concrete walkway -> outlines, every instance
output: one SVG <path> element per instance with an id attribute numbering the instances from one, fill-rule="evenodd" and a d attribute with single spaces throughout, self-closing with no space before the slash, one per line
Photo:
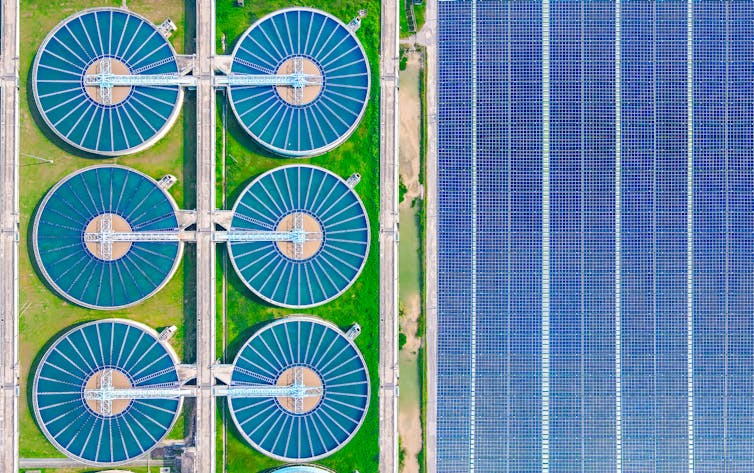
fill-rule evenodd
<path id="1" fill-rule="evenodd" d="M 380 473 L 398 473 L 398 387 L 398 248 L 397 244 L 398 222 L 398 125 L 399 7 L 398 0 L 384 0 L 382 4 L 381 26 L 380 97 L 380 193 L 380 359 L 379 366 L 380 388 L 379 396 L 380 434 Z"/>
<path id="2" fill-rule="evenodd" d="M 18 115 L 19 95 L 18 90 L 19 20 L 18 3 L 14 0 L 2 0 L 2 40 L 0 44 L 0 386 L 2 390 L 0 394 L 0 472 L 18 472 L 18 406 L 19 384 L 18 339 L 18 273 L 19 213 L 18 174 L 18 138 L 19 132 Z"/>
<path id="3" fill-rule="evenodd" d="M 425 70 L 427 87 L 425 92 L 427 120 L 426 177 L 425 188 L 426 208 L 425 285 L 427 374 L 426 437 L 425 449 L 426 471 L 430 473 L 436 472 L 436 448 L 437 428 L 436 409 L 437 387 L 437 298 L 438 294 L 437 283 L 437 165 L 437 116 L 438 112 L 437 91 L 437 0 L 427 0 L 425 12 L 425 23 L 416 36 L 415 41 L 426 48 Z"/>
<path id="4" fill-rule="evenodd" d="M 182 470 L 200 473 L 214 473 L 216 469 L 216 403 L 212 391 L 214 377 L 211 368 L 215 360 L 216 334 L 216 250 L 213 240 L 216 199 L 215 179 L 216 99 L 213 81 L 215 48 L 215 0 L 196 0 L 196 54 L 194 74 L 197 80 L 196 97 L 197 138 L 196 151 L 196 213 L 197 217 L 196 228 L 197 237 L 196 244 L 196 338 L 197 348 L 196 352 L 197 384 L 194 453 L 192 469 L 185 468 Z M 191 459 L 187 455 L 186 462 Z"/>

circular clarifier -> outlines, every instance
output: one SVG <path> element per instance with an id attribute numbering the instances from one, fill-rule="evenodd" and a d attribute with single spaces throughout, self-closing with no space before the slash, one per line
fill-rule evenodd
<path id="1" fill-rule="evenodd" d="M 55 340 L 44 354 L 34 374 L 32 399 L 37 422 L 48 440 L 70 458 L 87 464 L 101 466 L 127 463 L 146 454 L 160 443 L 174 425 L 181 407 L 181 399 L 118 399 L 107 401 L 86 394 L 108 387 L 124 389 L 131 388 L 154 388 L 177 389 L 181 384 L 176 370 L 177 356 L 169 344 L 159 341 L 157 332 L 143 325 L 126 319 L 105 319 L 76 326 Z"/>
<path id="2" fill-rule="evenodd" d="M 370 74 L 366 53 L 353 32 L 341 21 L 328 13 L 310 8 L 297 7 L 280 10 L 262 18 L 251 26 L 239 39 L 232 55 L 231 75 L 255 75 L 260 79 L 257 84 L 243 83 L 229 84 L 229 97 L 232 108 L 243 128 L 263 146 L 272 152 L 288 157 L 306 157 L 324 153 L 343 143 L 355 129 L 363 116 L 369 98 Z M 281 77 L 288 77 L 288 83 L 280 83 Z"/>
<path id="3" fill-rule="evenodd" d="M 180 110 L 183 94 L 179 85 L 121 85 L 113 83 L 113 77 L 126 75 L 139 76 L 159 74 L 179 75 L 175 51 L 170 43 L 149 20 L 130 11 L 114 8 L 95 8 L 79 12 L 65 19 L 50 32 L 38 50 L 32 70 L 32 89 L 37 107 L 43 119 L 61 140 L 82 151 L 103 156 L 118 156 L 143 150 L 161 138 L 173 124 Z"/>

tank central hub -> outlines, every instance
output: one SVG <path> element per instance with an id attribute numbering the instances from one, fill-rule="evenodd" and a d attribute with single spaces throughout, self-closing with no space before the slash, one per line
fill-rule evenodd
<path id="1" fill-rule="evenodd" d="M 291 236 L 290 240 L 280 240 L 276 242 L 278 250 L 287 257 L 296 260 L 304 260 L 310 258 L 315 255 L 322 245 L 322 228 L 319 222 L 315 218 L 308 214 L 301 212 L 294 212 L 285 216 L 279 223 L 276 229 L 279 232 L 288 232 Z"/>
<path id="2" fill-rule="evenodd" d="M 110 233 L 119 232 L 128 233 L 132 230 L 128 222 L 119 215 L 110 213 L 104 213 L 96 217 L 90 221 L 85 230 L 84 239 L 85 244 L 90 253 L 99 259 L 106 261 L 111 261 L 116 260 L 124 256 L 131 248 L 132 242 L 128 241 L 113 241 L 104 236 Z"/>
<path id="3" fill-rule="evenodd" d="M 84 398 L 89 408 L 97 414 L 108 417 L 119 414 L 127 408 L 131 399 L 107 399 L 103 396 L 93 395 L 90 393 L 101 392 L 114 389 L 130 389 L 132 386 L 127 376 L 119 370 L 109 368 L 105 368 L 94 373 L 87 381 L 84 392 Z"/>
<path id="4" fill-rule="evenodd" d="M 108 57 L 104 57 L 93 62 L 86 71 L 84 78 L 84 84 L 87 95 L 97 103 L 105 105 L 115 105 L 124 101 L 130 94 L 132 86 L 127 84 L 113 84 L 112 80 L 108 81 L 107 77 L 126 76 L 130 75 L 130 70 L 124 63 L 116 59 Z"/>
<path id="5" fill-rule="evenodd" d="M 308 395 L 298 395 L 278 396 L 276 399 L 285 410 L 298 414 L 302 414 L 312 411 L 319 403 L 323 394 L 322 381 L 318 374 L 312 369 L 302 366 L 295 366 L 285 370 L 278 379 L 277 386 L 294 386 L 299 387 L 298 393 L 308 393 Z"/>
<path id="6" fill-rule="evenodd" d="M 318 65 L 312 60 L 302 56 L 294 56 L 284 61 L 277 69 L 276 74 L 291 77 L 288 83 L 277 84 L 275 87 L 278 94 L 284 101 L 293 105 L 305 105 L 311 103 L 318 97 L 321 92 L 323 87 L 322 72 Z"/>

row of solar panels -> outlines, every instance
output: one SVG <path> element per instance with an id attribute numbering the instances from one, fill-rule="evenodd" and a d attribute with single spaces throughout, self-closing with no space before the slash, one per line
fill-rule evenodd
<path id="1" fill-rule="evenodd" d="M 751 80 L 754 63 L 754 8 L 752 2 L 623 2 L 616 13 L 616 2 L 550 2 L 549 7 L 549 54 L 543 63 L 543 2 L 490 2 L 439 2 L 438 257 L 437 471 L 551 471 L 754 471 L 754 330 L 753 267 L 754 109 Z M 544 67 L 549 71 L 549 98 L 543 96 Z"/>

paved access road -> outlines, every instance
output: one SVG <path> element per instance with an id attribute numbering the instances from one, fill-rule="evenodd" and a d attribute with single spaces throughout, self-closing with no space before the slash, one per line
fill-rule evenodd
<path id="1" fill-rule="evenodd" d="M 197 386 L 194 472 L 214 473 L 216 469 L 216 417 L 215 398 L 211 395 L 214 378 L 211 368 L 215 361 L 216 309 L 216 253 L 213 240 L 214 228 L 213 214 L 216 208 L 215 171 L 215 123 L 216 115 L 215 92 L 213 83 L 215 47 L 215 0 L 196 0 L 196 54 L 194 74 L 197 80 L 196 95 L 197 142 L 196 149 L 196 217 L 196 277 L 196 338 L 197 348 L 196 352 Z"/>
<path id="2" fill-rule="evenodd" d="M 18 405 L 19 383 L 18 343 L 18 237 L 19 217 L 18 184 L 18 56 L 19 52 L 18 29 L 19 12 L 17 0 L 2 0 L 2 39 L 0 43 L 0 379 L 2 394 L 0 398 L 0 472 L 18 472 Z"/>
<path id="3" fill-rule="evenodd" d="M 380 387 L 379 397 L 380 421 L 380 473 L 398 473 L 398 446 L 398 342 L 398 192 L 398 121 L 399 13 L 398 0 L 383 0 L 382 5 L 381 23 L 380 96 L 380 174 L 381 178 L 380 219 L 380 357 L 379 367 Z"/>

